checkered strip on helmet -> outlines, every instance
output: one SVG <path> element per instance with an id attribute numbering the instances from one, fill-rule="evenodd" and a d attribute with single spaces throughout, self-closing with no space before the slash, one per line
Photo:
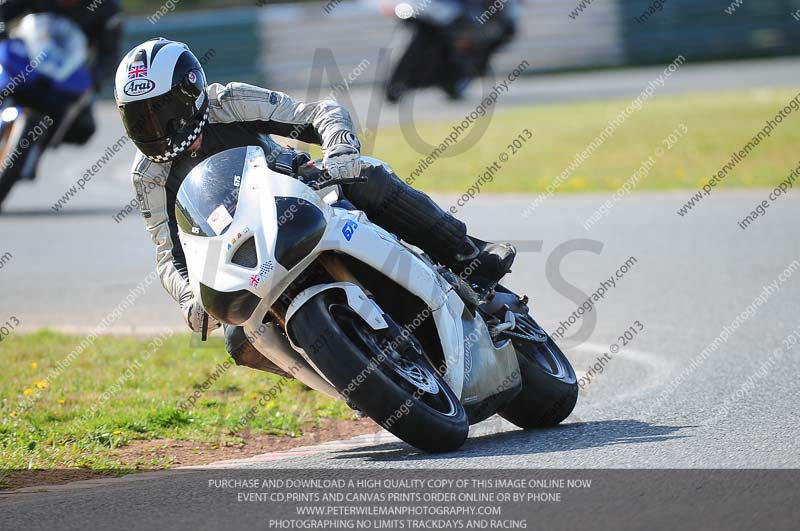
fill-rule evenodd
<path id="1" fill-rule="evenodd" d="M 200 123 L 186 139 L 174 147 L 171 151 L 164 154 L 151 157 L 154 162 L 167 162 L 173 160 L 178 155 L 190 147 L 198 137 L 202 131 L 209 117 L 209 111 L 207 108 Z"/>

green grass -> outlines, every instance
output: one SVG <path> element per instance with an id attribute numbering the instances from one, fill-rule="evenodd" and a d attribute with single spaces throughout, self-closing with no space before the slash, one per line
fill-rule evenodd
<path id="1" fill-rule="evenodd" d="M 0 469 L 85 467 L 97 470 L 143 466 L 164 466 L 170 463 L 121 463 L 112 451 L 137 439 L 169 439 L 237 444 L 241 440 L 235 429 L 240 418 L 279 380 L 278 376 L 233 365 L 204 392 L 193 408 L 183 411 L 177 407 L 203 385 L 218 364 L 228 359 L 221 339 L 215 338 L 207 344 L 192 346 L 188 335 L 172 336 L 144 362 L 133 364 L 146 351 L 150 339 L 101 337 L 66 369 L 61 376 L 43 387 L 49 371 L 78 345 L 83 338 L 48 332 L 26 335 L 16 335 L 3 340 L 1 347 L 3 366 L 0 381 Z M 295 436 L 325 418 L 352 418 L 350 409 L 341 402 L 332 400 L 292 380 L 274 400 L 258 410 L 246 428 L 253 432 Z M 27 411 L 19 405 L 32 396 L 39 397 Z M 95 413 L 90 412 L 93 404 L 100 404 Z"/>
<path id="2" fill-rule="evenodd" d="M 743 92 L 725 92 L 653 98 L 634 114 L 574 172 L 558 192 L 615 190 L 653 153 L 667 135 L 682 123 L 690 130 L 677 144 L 656 162 L 649 175 L 639 181 L 637 189 L 694 189 L 718 171 L 725 162 L 753 136 L 797 93 L 790 90 L 759 90 Z M 484 166 L 497 160 L 499 153 L 526 127 L 535 137 L 504 165 L 494 181 L 485 185 L 486 192 L 538 192 L 545 189 L 631 100 L 623 100 L 526 107 L 496 112 L 486 133 L 476 145 L 456 157 L 441 158 L 415 182 L 415 186 L 425 190 L 462 193 L 473 184 Z M 797 146 L 800 141 L 800 112 L 794 111 L 718 188 L 773 186 L 786 177 L 798 162 Z M 400 128 L 380 130 L 377 135 L 374 153 L 391 164 L 402 178 L 409 177 L 423 155 L 411 148 Z M 422 123 L 417 126 L 420 136 L 431 144 L 442 142 L 459 119 L 436 123 Z"/>

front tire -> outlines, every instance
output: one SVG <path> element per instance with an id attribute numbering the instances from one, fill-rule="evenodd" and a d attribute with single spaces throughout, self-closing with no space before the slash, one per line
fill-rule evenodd
<path id="1" fill-rule="evenodd" d="M 344 297 L 339 290 L 327 290 L 313 297 L 300 308 L 290 321 L 289 331 L 295 343 L 302 348 L 317 367 L 349 402 L 380 425 L 404 441 L 426 452 L 443 452 L 456 450 L 463 445 L 469 430 L 468 418 L 458 398 L 422 355 L 415 358 L 399 353 L 402 349 L 389 330 L 399 330 L 390 317 L 383 315 L 391 327 L 384 330 L 374 330 L 347 305 Z"/>
<path id="2" fill-rule="evenodd" d="M 576 405 L 578 394 L 577 378 L 571 364 L 552 338 L 529 316 L 525 316 L 524 322 L 533 332 L 546 340 L 541 342 L 524 339 L 512 338 L 521 372 L 522 390 L 511 402 L 498 412 L 504 418 L 524 429 L 531 429 L 555 426 L 568 417 Z"/>
<path id="3" fill-rule="evenodd" d="M 18 143 L 25 133 L 26 128 L 24 115 L 20 115 L 13 123 L 8 124 L 4 124 L 0 133 L 0 208 L 5 199 L 8 195 L 16 182 L 20 180 L 22 169 L 24 165 L 24 152 L 14 158 L 14 154 L 18 147 Z"/>
<path id="4" fill-rule="evenodd" d="M 29 141 L 27 147 L 22 147 L 21 142 L 29 137 L 34 126 L 38 123 L 40 116 L 36 114 L 29 114 L 25 111 L 20 113 L 14 122 L 5 125 L 0 133 L 0 207 L 16 183 L 26 177 L 23 172 L 28 164 L 33 164 L 34 172 L 44 144 L 47 140 L 46 133 L 33 142 Z"/>

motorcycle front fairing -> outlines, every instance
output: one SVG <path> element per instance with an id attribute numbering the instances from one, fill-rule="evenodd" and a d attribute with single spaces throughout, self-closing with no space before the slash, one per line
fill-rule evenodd
<path id="1" fill-rule="evenodd" d="M 176 215 L 192 291 L 201 295 L 201 300 L 208 312 L 227 324 L 243 326 L 249 339 L 263 355 L 265 355 L 285 371 L 315 390 L 336 398 L 338 394 L 300 352 L 292 348 L 283 332 L 274 323 L 264 322 L 268 311 L 291 283 L 317 255 L 310 252 L 297 263 L 293 263 L 300 254 L 289 250 L 292 246 L 280 243 L 282 262 L 295 264 L 291 271 L 281 264 L 276 252 L 280 242 L 289 242 L 298 236 L 302 226 L 308 227 L 302 239 L 305 246 L 325 236 L 320 234 L 320 221 L 331 216 L 331 209 L 309 188 L 298 181 L 270 169 L 261 147 L 234 148 L 218 154 L 199 164 L 185 177 L 177 196 Z"/>
<path id="2" fill-rule="evenodd" d="M 259 305 L 269 308 L 313 257 L 309 254 L 324 235 L 326 220 L 330 215 L 330 207 L 307 187 L 291 177 L 275 172 L 269 168 L 262 149 L 252 146 L 229 149 L 202 162 L 187 175 L 179 190 L 176 203 L 176 215 L 193 291 L 200 294 L 207 310 L 228 324 L 240 325 L 248 320 Z M 231 303 L 234 308 L 219 312 L 213 311 Z"/>

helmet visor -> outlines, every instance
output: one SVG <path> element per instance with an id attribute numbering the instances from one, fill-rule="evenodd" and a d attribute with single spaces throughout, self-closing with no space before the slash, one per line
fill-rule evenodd
<path id="1" fill-rule="evenodd" d="M 193 98 L 179 90 L 173 90 L 162 95 L 143 100 L 120 104 L 119 107 L 128 136 L 135 142 L 148 143 L 171 137 L 179 133 L 192 124 L 194 118 L 202 103 L 203 93 L 197 98 Z"/>

